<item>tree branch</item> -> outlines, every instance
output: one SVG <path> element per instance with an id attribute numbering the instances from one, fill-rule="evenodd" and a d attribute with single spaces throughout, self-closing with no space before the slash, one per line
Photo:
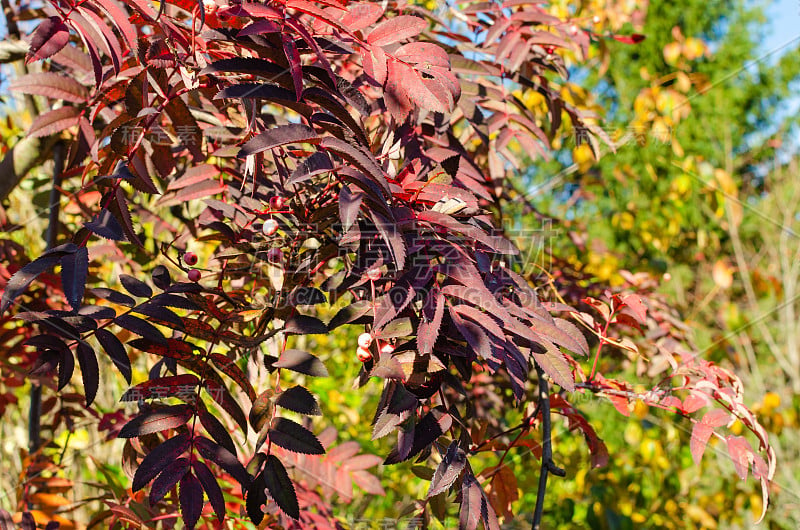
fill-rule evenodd
<path id="1" fill-rule="evenodd" d="M 542 413 L 542 450 L 541 467 L 537 495 L 537 499 L 532 526 L 532 530 L 539 530 L 541 526 L 548 473 L 561 477 L 566 475 L 565 471 L 555 465 L 552 456 L 551 423 L 549 396 L 549 386 L 547 381 L 541 368 L 537 364 L 536 369 L 538 377 L 539 395 L 539 403 Z"/>

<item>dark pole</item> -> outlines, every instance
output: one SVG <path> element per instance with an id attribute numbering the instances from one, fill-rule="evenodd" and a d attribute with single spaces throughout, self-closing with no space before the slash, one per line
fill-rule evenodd
<path id="1" fill-rule="evenodd" d="M 54 167 L 52 186 L 49 199 L 49 221 L 45 238 L 47 251 L 56 246 L 58 231 L 61 195 L 60 190 L 64 160 L 64 144 L 59 142 L 55 144 L 53 153 Z M 29 454 L 35 453 L 40 447 L 42 388 L 38 383 L 32 381 L 30 393 L 29 430 Z"/>

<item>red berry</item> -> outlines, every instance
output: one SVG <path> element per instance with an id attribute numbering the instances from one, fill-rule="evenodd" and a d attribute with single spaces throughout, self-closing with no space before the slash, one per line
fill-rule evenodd
<path id="1" fill-rule="evenodd" d="M 281 209 L 285 206 L 285 200 L 284 198 L 279 196 L 275 196 L 270 199 L 270 205 L 272 209 L 280 210 Z"/>
<path id="2" fill-rule="evenodd" d="M 197 269 L 193 269 L 188 272 L 188 277 L 190 281 L 196 282 L 200 280 L 201 276 L 201 272 Z"/>
<path id="3" fill-rule="evenodd" d="M 358 338 L 358 344 L 360 348 L 367 349 L 371 344 L 373 340 L 371 334 L 367 333 L 362 333 Z"/>
<path id="4" fill-rule="evenodd" d="M 283 258 L 283 253 L 281 249 L 276 247 L 270 249 L 267 253 L 267 257 L 268 261 L 272 263 L 276 263 L 276 264 L 281 262 Z"/>
<path id="5" fill-rule="evenodd" d="M 272 236 L 278 229 L 279 225 L 274 219 L 267 219 L 263 225 L 263 233 L 268 236 Z"/>
<path id="6" fill-rule="evenodd" d="M 194 266 L 198 262 L 198 258 L 196 254 L 192 252 L 188 252 L 184 254 L 183 259 L 186 264 L 190 266 Z"/>
<path id="7" fill-rule="evenodd" d="M 359 347 L 357 350 L 357 356 L 359 360 L 363 363 L 368 361 L 372 358 L 372 354 L 371 353 L 368 349 Z"/>
<path id="8" fill-rule="evenodd" d="M 376 281 L 380 279 L 381 277 L 381 272 L 379 268 L 377 267 L 373 267 L 366 272 L 367 278 L 371 280 L 372 281 Z"/>

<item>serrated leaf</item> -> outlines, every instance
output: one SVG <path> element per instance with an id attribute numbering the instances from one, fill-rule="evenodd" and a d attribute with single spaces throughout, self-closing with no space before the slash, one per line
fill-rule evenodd
<path id="1" fill-rule="evenodd" d="M 241 158 L 273 148 L 292 143 L 318 143 L 320 140 L 319 135 L 311 128 L 302 124 L 289 124 L 270 129 L 247 141 L 239 152 L 238 157 Z"/>
<path id="2" fill-rule="evenodd" d="M 165 466 L 174 461 L 190 447 L 190 438 L 188 433 L 182 433 L 164 442 L 152 450 L 141 462 L 134 475 L 131 488 L 134 493 L 141 489 L 161 472 Z"/>
<path id="3" fill-rule="evenodd" d="M 316 357 L 305 351 L 293 349 L 288 349 L 281 353 L 280 357 L 273 365 L 273 367 L 286 369 L 303 374 L 316 377 L 328 377 L 328 372 L 324 364 Z"/>
<path id="4" fill-rule="evenodd" d="M 233 360 L 219 353 L 212 353 L 210 357 L 212 361 L 217 368 L 234 381 L 241 389 L 245 391 L 252 403 L 256 398 L 256 393 L 246 374 L 237 366 Z"/>
<path id="5" fill-rule="evenodd" d="M 40 138 L 50 136 L 60 132 L 79 123 L 80 112 L 76 107 L 70 106 L 65 106 L 41 114 L 36 117 L 28 130 L 28 136 L 36 138 Z"/>
<path id="6" fill-rule="evenodd" d="M 362 203 L 363 197 L 363 193 L 352 193 L 349 188 L 345 183 L 342 187 L 339 193 L 339 210 L 341 223 L 343 232 L 347 232 L 356 220 Z"/>
<path id="7" fill-rule="evenodd" d="M 415 16 L 407 15 L 400 15 L 384 21 L 374 28 L 367 37 L 367 42 L 372 45 L 380 46 L 384 46 L 398 42 L 415 36 L 422 32 L 427 26 L 427 22 L 423 19 Z"/>
<path id="8" fill-rule="evenodd" d="M 39 275 L 48 270 L 58 263 L 62 257 L 68 254 L 76 252 L 78 248 L 75 244 L 69 243 L 55 248 L 47 252 L 33 261 L 23 266 L 20 270 L 13 274 L 6 284 L 0 304 L 0 316 L 6 311 L 16 298 L 20 296 L 27 288 Z"/>
<path id="9" fill-rule="evenodd" d="M 79 341 L 77 345 L 76 353 L 81 371 L 84 387 L 87 406 L 91 405 L 96 396 L 99 384 L 99 369 L 97 359 L 95 353 L 89 345 L 83 341 Z"/>
<path id="10" fill-rule="evenodd" d="M 450 445 L 445 455 L 433 475 L 427 498 L 430 498 L 447 490 L 455 481 L 461 473 L 466 465 L 467 459 L 466 453 L 460 448 L 458 440 L 454 440 Z"/>
<path id="11" fill-rule="evenodd" d="M 219 521 L 223 522 L 226 512 L 225 503 L 223 493 L 213 474 L 206 464 L 195 459 L 192 463 L 192 468 L 194 472 L 201 484 Z"/>
<path id="12" fill-rule="evenodd" d="M 115 318 L 114 322 L 118 325 L 134 333 L 155 343 L 166 344 L 166 339 L 162 333 L 154 326 L 148 322 L 138 317 L 128 314 L 124 314 Z"/>
<path id="13" fill-rule="evenodd" d="M 32 35 L 30 46 L 26 59 L 26 63 L 45 59 L 57 53 L 63 49 L 69 41 L 69 29 L 59 16 L 52 16 L 42 21 Z"/>
<path id="14" fill-rule="evenodd" d="M 76 103 L 84 103 L 88 97 L 88 90 L 74 78 L 62 75 L 52 72 L 43 72 L 24 75 L 15 79 L 10 83 L 9 87 L 12 91 L 16 91 L 27 94 L 44 96 L 53 99 L 60 99 Z"/>
<path id="15" fill-rule="evenodd" d="M 713 432 L 713 427 L 702 422 L 698 422 L 694 424 L 691 436 L 690 445 L 691 452 L 695 465 L 699 465 L 708 442 Z"/>
<path id="16" fill-rule="evenodd" d="M 123 426 L 118 435 L 121 438 L 131 438 L 175 428 L 185 424 L 193 414 L 193 410 L 191 406 L 186 404 L 170 406 L 148 411 L 141 414 Z"/>
<path id="17" fill-rule="evenodd" d="M 234 455 L 236 455 L 236 447 L 227 428 L 222 424 L 223 423 L 203 407 L 198 409 L 198 415 L 202 425 L 213 440 Z"/>
<path id="18" fill-rule="evenodd" d="M 128 307 L 133 307 L 136 305 L 136 301 L 128 295 L 106 288 L 93 288 L 89 291 L 99 298 L 103 299 L 116 304 Z"/>
<path id="19" fill-rule="evenodd" d="M 120 274 L 119 279 L 125 289 L 131 294 L 137 297 L 147 298 L 151 297 L 153 293 L 151 288 L 144 282 L 126 274 Z"/>
<path id="20" fill-rule="evenodd" d="M 96 217 L 91 221 L 85 223 L 84 226 L 95 234 L 107 239 L 116 241 L 120 241 L 124 240 L 124 236 L 123 229 L 119 222 L 107 208 L 102 208 Z"/>
<path id="21" fill-rule="evenodd" d="M 569 364 L 562 353 L 556 347 L 547 347 L 547 351 L 541 354 L 537 353 L 532 354 L 533 359 L 550 378 L 557 384 L 569 392 L 574 392 L 575 386 L 574 376 Z"/>
<path id="22" fill-rule="evenodd" d="M 190 465 L 189 459 L 182 457 L 168 464 L 152 483 L 149 496 L 149 501 L 151 506 L 155 506 L 182 478 L 186 474 L 189 469 Z"/>
<path id="23" fill-rule="evenodd" d="M 250 478 L 244 467 L 239 461 L 236 456 L 226 449 L 215 442 L 204 437 L 197 437 L 195 440 L 195 445 L 200 455 L 207 460 L 212 461 L 227 472 L 245 488 L 250 484 Z"/>
<path id="24" fill-rule="evenodd" d="M 333 165 L 328 155 L 323 152 L 315 152 L 301 162 L 292 173 L 286 184 L 297 184 L 306 181 L 319 174 L 333 170 Z"/>
<path id="25" fill-rule="evenodd" d="M 80 247 L 73 253 L 67 254 L 61 258 L 61 264 L 62 270 L 61 274 L 62 284 L 62 288 L 67 299 L 70 304 L 75 311 L 79 310 L 82 303 L 88 272 L 88 249 L 85 247 Z"/>
<path id="26" fill-rule="evenodd" d="M 317 318 L 305 315 L 296 315 L 290 318 L 285 322 L 283 330 L 285 334 L 324 334 L 328 333 L 328 328 L 322 321 Z"/>
<path id="27" fill-rule="evenodd" d="M 280 394 L 275 403 L 281 407 L 301 414 L 318 416 L 323 415 L 314 396 L 306 389 L 300 386 L 296 386 L 285 390 Z"/>
<path id="28" fill-rule="evenodd" d="M 95 333 L 99 343 L 128 383 L 130 385 L 132 374 L 131 363 L 123 345 L 115 335 L 104 329 L 98 329 Z"/>
<path id="29" fill-rule="evenodd" d="M 281 509 L 285 513 L 294 519 L 298 520 L 300 516 L 300 511 L 296 493 L 292 482 L 285 468 L 275 455 L 270 454 L 267 458 L 262 474 L 264 483 L 272 498 Z"/>
<path id="30" fill-rule="evenodd" d="M 160 377 L 146 381 L 128 389 L 120 398 L 120 402 L 136 401 L 154 398 L 161 398 L 172 397 L 176 395 L 187 391 L 194 396 L 194 391 L 199 383 L 199 377 L 193 374 L 180 374 L 180 375 Z"/>
<path id="31" fill-rule="evenodd" d="M 203 500 L 203 489 L 201 484 L 197 478 L 190 472 L 184 474 L 180 481 L 179 490 L 179 502 L 182 516 L 184 523 L 189 530 L 193 530 L 197 523 L 200 517 L 204 503 Z"/>
<path id="32" fill-rule="evenodd" d="M 299 424 L 286 418 L 275 418 L 269 432 L 269 437 L 272 443 L 287 450 L 297 453 L 308 454 L 316 454 L 321 455 L 326 453 L 324 448 L 314 434 Z"/>
<path id="33" fill-rule="evenodd" d="M 246 509 L 249 519 L 256 525 L 260 525 L 264 517 L 264 513 L 261 508 L 268 500 L 266 492 L 266 487 L 262 473 L 255 478 L 247 489 L 246 498 Z"/>

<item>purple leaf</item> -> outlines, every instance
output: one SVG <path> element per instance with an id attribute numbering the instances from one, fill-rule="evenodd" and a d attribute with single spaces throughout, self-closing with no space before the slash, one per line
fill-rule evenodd
<path id="1" fill-rule="evenodd" d="M 283 391 L 274 403 L 281 407 L 305 415 L 323 415 L 316 400 L 312 394 L 306 389 L 300 386 L 296 386 Z"/>
<path id="2" fill-rule="evenodd" d="M 91 293 L 100 298 L 111 302 L 115 304 L 131 307 L 136 306 L 136 301 L 128 295 L 106 288 L 92 288 Z"/>
<path id="3" fill-rule="evenodd" d="M 160 408 L 142 413 L 122 427 L 118 435 L 121 438 L 131 438 L 175 428 L 185 424 L 193 414 L 193 408 L 187 404 L 183 404 Z"/>
<path id="4" fill-rule="evenodd" d="M 74 78 L 65 76 L 52 72 L 44 72 L 40 73 L 28 74 L 17 78 L 9 84 L 9 88 L 13 91 L 17 91 L 21 93 L 44 96 L 53 99 L 60 99 L 76 103 L 84 103 L 88 96 L 88 90 Z"/>
<path id="5" fill-rule="evenodd" d="M 299 52 L 298 51 L 293 36 L 288 33 L 281 33 L 281 39 L 285 55 L 288 62 L 295 89 L 296 99 L 299 102 L 301 98 L 303 90 L 303 75 Z"/>
<path id="6" fill-rule="evenodd" d="M 6 285 L 0 304 L 0 315 L 6 311 L 16 298 L 20 296 L 27 288 L 39 275 L 48 270 L 60 261 L 63 256 L 76 252 L 78 248 L 75 244 L 70 243 L 55 248 L 47 252 L 33 261 L 27 264 L 11 276 Z"/>
<path id="7" fill-rule="evenodd" d="M 204 458 L 213 462 L 222 468 L 241 484 L 243 488 L 249 484 L 250 478 L 244 467 L 238 460 L 235 455 L 223 447 L 211 440 L 204 437 L 197 437 L 195 440 L 195 445 L 200 455 Z"/>
<path id="8" fill-rule="evenodd" d="M 31 37 L 31 43 L 26 59 L 26 63 L 45 59 L 59 52 L 69 41 L 69 29 L 59 16 L 53 16 L 41 22 Z"/>
<path id="9" fill-rule="evenodd" d="M 303 315 L 296 315 L 286 321 L 284 325 L 283 332 L 287 334 L 299 334 L 303 335 L 308 334 L 324 334 L 328 333 L 328 328 L 322 321 L 314 317 Z"/>
<path id="10" fill-rule="evenodd" d="M 95 353 L 89 345 L 83 341 L 78 341 L 76 352 L 84 384 L 84 388 L 87 406 L 91 405 L 94 400 L 97 393 L 99 381 L 99 369 L 97 359 Z"/>
<path id="11" fill-rule="evenodd" d="M 297 184 L 305 181 L 319 174 L 332 170 L 333 166 L 329 156 L 323 152 L 316 152 L 299 163 L 285 184 Z"/>
<path id="12" fill-rule="evenodd" d="M 314 434 L 299 424 L 286 418 L 274 418 L 269 434 L 269 437 L 272 443 L 287 450 L 297 453 L 308 454 L 316 454 L 321 455 L 326 453 L 324 448 Z"/>
<path id="13" fill-rule="evenodd" d="M 125 289 L 131 294 L 137 297 L 147 298 L 151 297 L 153 293 L 151 288 L 144 282 L 126 274 L 121 274 L 119 277 L 120 281 Z"/>
<path id="14" fill-rule="evenodd" d="M 95 333 L 98 341 L 129 385 L 131 383 L 132 373 L 131 363 L 123 345 L 114 334 L 104 329 L 98 329 Z"/>
<path id="15" fill-rule="evenodd" d="M 264 468 L 261 474 L 265 485 L 271 496 L 284 513 L 297 520 L 300 516 L 300 511 L 296 493 L 292 482 L 285 468 L 275 455 L 270 454 L 267 458 Z"/>
<path id="16" fill-rule="evenodd" d="M 123 229 L 119 222 L 107 208 L 102 208 L 100 212 L 92 221 L 86 222 L 84 226 L 95 234 L 107 239 L 116 241 L 120 241 L 124 240 Z"/>
<path id="17" fill-rule="evenodd" d="M 246 496 L 246 509 L 248 516 L 255 525 L 259 525 L 264 517 L 264 513 L 261 508 L 268 500 L 266 492 L 266 485 L 263 478 L 263 474 L 259 474 L 247 489 Z"/>
<path id="18" fill-rule="evenodd" d="M 164 442 L 152 450 L 141 462 L 134 475 L 131 488 L 133 492 L 140 490 L 163 470 L 163 468 L 173 462 L 189 448 L 190 444 L 189 433 L 182 433 Z"/>
<path id="19" fill-rule="evenodd" d="M 339 193 L 339 210 L 342 227 L 343 232 L 347 232 L 356 220 L 362 203 L 363 193 L 352 193 L 349 188 L 345 183 L 342 187 Z"/>
<path id="20" fill-rule="evenodd" d="M 288 349 L 281 353 L 280 357 L 273 365 L 274 367 L 287 369 L 299 373 L 316 377 L 328 377 L 328 372 L 324 364 L 316 357 L 305 351 L 293 349 Z"/>
<path id="21" fill-rule="evenodd" d="M 236 456 L 236 448 L 228 430 L 220 421 L 206 409 L 203 407 L 198 409 L 198 415 L 202 425 L 215 441 L 232 454 Z"/>
<path id="22" fill-rule="evenodd" d="M 189 469 L 190 464 L 189 459 L 182 457 L 168 464 L 153 482 L 151 486 L 149 497 L 149 502 L 151 506 L 155 506 L 183 477 Z"/>
<path id="23" fill-rule="evenodd" d="M 199 480 L 208 497 L 210 502 L 219 521 L 223 522 L 226 512 L 225 503 L 223 493 L 218 484 L 216 479 L 211 471 L 205 463 L 196 460 L 192 462 L 192 469 Z"/>
<path id="24" fill-rule="evenodd" d="M 265 150 L 292 143 L 318 143 L 320 139 L 317 133 L 311 128 L 306 125 L 300 124 L 290 124 L 273 128 L 266 131 L 251 139 L 244 144 L 238 154 L 240 158 L 265 151 Z"/>
<path id="25" fill-rule="evenodd" d="M 179 500 L 181 512 L 184 523 L 189 530 L 193 530 L 197 523 L 200 517 L 204 503 L 203 500 L 203 489 L 199 480 L 191 473 L 185 473 L 180 481 L 179 494 Z"/>
<path id="26" fill-rule="evenodd" d="M 79 247 L 75 253 L 67 254 L 61 258 L 61 264 L 62 270 L 61 275 L 63 291 L 69 303 L 75 311 L 79 311 L 83 298 L 88 272 L 88 249 L 85 247 Z"/>
<path id="27" fill-rule="evenodd" d="M 70 382 L 75 366 L 74 358 L 71 351 L 68 350 L 61 353 L 61 355 L 58 367 L 59 367 L 58 378 L 58 385 L 57 389 L 60 391 Z"/>
<path id="28" fill-rule="evenodd" d="M 162 333 L 154 326 L 148 322 L 138 317 L 128 314 L 124 314 L 115 318 L 114 322 L 118 325 L 142 337 L 159 344 L 166 344 L 166 339 Z"/>
<path id="29" fill-rule="evenodd" d="M 467 461 L 467 457 L 465 453 L 459 446 L 458 440 L 454 440 L 450 445 L 444 457 L 434 473 L 427 499 L 447 490 L 455 481 L 461 473 L 465 466 Z"/>

